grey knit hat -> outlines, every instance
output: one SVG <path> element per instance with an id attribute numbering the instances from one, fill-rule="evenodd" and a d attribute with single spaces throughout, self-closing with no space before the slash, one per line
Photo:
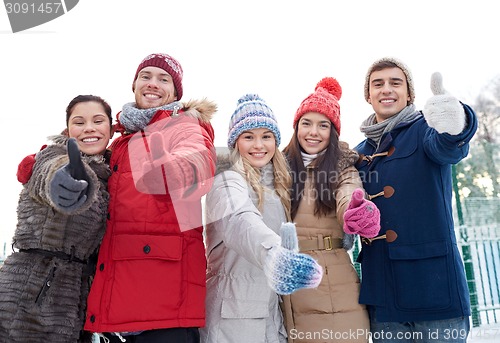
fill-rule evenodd
<path id="1" fill-rule="evenodd" d="M 414 103 L 415 93 L 413 79 L 410 71 L 406 65 L 401 61 L 395 58 L 391 57 L 385 57 L 375 61 L 370 67 L 366 75 L 364 89 L 365 100 L 368 101 L 369 97 L 369 82 L 370 76 L 374 69 L 379 70 L 386 69 L 385 65 L 388 62 L 393 64 L 397 67 L 401 69 L 405 75 L 407 80 L 408 91 L 410 99 L 411 100 L 407 103 L 410 104 Z"/>

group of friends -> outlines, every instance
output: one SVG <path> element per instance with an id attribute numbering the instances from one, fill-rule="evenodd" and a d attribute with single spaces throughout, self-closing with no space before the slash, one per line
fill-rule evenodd
<path id="1" fill-rule="evenodd" d="M 368 67 L 363 95 L 374 111 L 359 126 L 366 138 L 352 149 L 341 139 L 340 99 L 343 91 L 337 79 L 325 76 L 300 104 L 293 118 L 293 137 L 280 152 L 281 132 L 273 109 L 257 94 L 243 94 L 229 120 L 228 153 L 216 155 L 211 118 L 217 113 L 217 105 L 208 99 L 183 101 L 182 65 L 169 54 L 148 54 L 136 69 L 132 86 L 136 101 L 124 105 L 113 122 L 111 107 L 101 96 L 79 94 L 66 108 L 66 129 L 35 153 L 22 159 L 16 176 L 23 185 L 18 204 L 18 221 L 12 242 L 13 250 L 0 269 L 0 343 L 29 342 L 231 343 L 340 342 L 465 342 L 469 333 L 470 302 L 463 264 L 458 248 L 453 224 L 451 167 L 468 155 L 469 143 L 478 126 L 474 110 L 445 91 L 440 73 L 431 75 L 432 94 L 421 111 L 414 106 L 415 88 L 410 70 L 401 60 L 385 56 Z M 361 281 L 349 253 L 357 239 L 361 239 Z"/>

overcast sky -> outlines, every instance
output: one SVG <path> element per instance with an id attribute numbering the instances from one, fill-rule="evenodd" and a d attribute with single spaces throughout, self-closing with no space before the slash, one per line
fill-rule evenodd
<path id="1" fill-rule="evenodd" d="M 186 0 L 166 1 L 81 0 L 76 7 L 65 15 L 40 26 L 13 34 L 4 7 L 0 8 L 0 93 L 4 138 L 0 182 L 3 206 L 0 233 L 0 242 L 10 244 L 16 223 L 16 210 L 20 186 L 15 177 L 18 163 L 25 155 L 38 151 L 49 135 L 58 133 L 65 127 L 65 109 L 69 101 L 78 94 L 96 94 L 106 99 L 116 114 L 126 102 L 133 101 L 132 80 L 138 64 L 148 53 L 163 52 L 170 54 L 179 60 L 184 70 L 184 100 L 207 97 L 218 104 L 219 110 L 213 121 L 217 146 L 225 146 L 229 119 L 239 97 L 246 93 L 257 93 L 267 101 L 277 116 L 282 133 L 282 149 L 292 136 L 292 122 L 295 111 L 302 100 L 313 91 L 317 81 L 326 76 L 336 77 L 344 90 L 341 100 L 341 138 L 353 146 L 363 139 L 358 126 L 371 113 L 371 107 L 363 99 L 363 87 L 366 70 L 375 59 L 385 56 L 394 56 L 404 61 L 412 71 L 415 82 L 417 107 L 422 108 L 431 93 L 429 88 L 430 76 L 435 71 L 442 72 L 445 88 L 464 102 L 471 103 L 486 83 L 500 73 L 500 50 L 498 46 L 498 9 L 494 1 L 426 0 L 415 2 L 396 0 L 376 1 L 368 0 L 336 1 L 332 0 L 286 1 L 255 0 L 249 1 Z"/>

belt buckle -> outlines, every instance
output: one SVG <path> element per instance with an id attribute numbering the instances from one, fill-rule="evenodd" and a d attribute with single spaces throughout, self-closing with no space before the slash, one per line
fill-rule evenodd
<path id="1" fill-rule="evenodd" d="M 333 250 L 332 238 L 331 236 L 327 236 L 323 238 L 325 248 L 324 249 L 328 251 Z"/>

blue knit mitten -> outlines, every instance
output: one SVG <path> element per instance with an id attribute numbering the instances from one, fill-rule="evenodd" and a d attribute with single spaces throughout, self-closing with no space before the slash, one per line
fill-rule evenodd
<path id="1" fill-rule="evenodd" d="M 291 246 L 293 250 L 290 250 L 281 246 L 274 246 L 269 250 L 265 260 L 264 269 L 265 274 L 268 280 L 269 285 L 276 293 L 284 295 L 290 294 L 301 288 L 316 288 L 320 284 L 323 273 L 322 267 L 309 255 L 295 252 L 293 241 L 284 240 L 285 244 L 292 242 Z M 295 227 L 294 223 L 284 223 L 282 227 L 285 226 L 284 230 L 289 230 L 291 225 Z"/>

